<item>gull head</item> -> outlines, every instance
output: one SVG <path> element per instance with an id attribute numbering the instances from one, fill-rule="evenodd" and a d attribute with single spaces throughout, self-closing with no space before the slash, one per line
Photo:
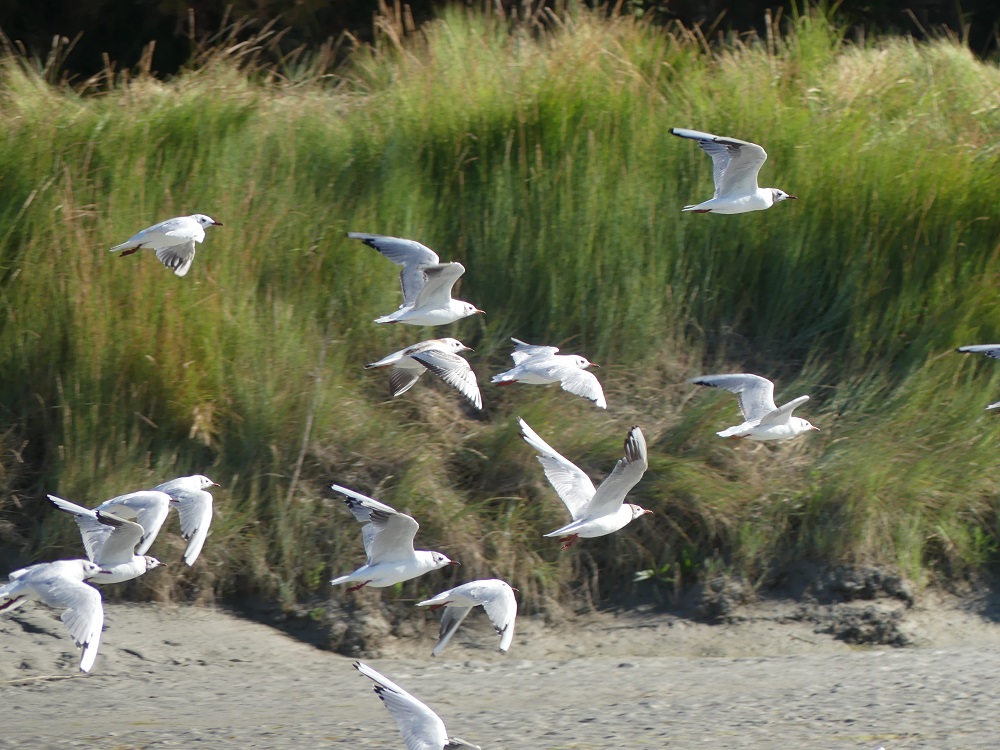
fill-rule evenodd
<path id="1" fill-rule="evenodd" d="M 98 565 L 90 561 L 84 560 L 80 560 L 81 567 L 83 571 L 83 577 L 85 581 L 95 577 L 103 572 L 101 566 Z"/>
<path id="2" fill-rule="evenodd" d="M 474 350 L 472 348 L 465 345 L 455 338 L 443 338 L 439 342 L 446 351 L 457 352 L 465 350 L 472 351 Z"/>
<path id="3" fill-rule="evenodd" d="M 148 555 L 142 556 L 146 563 L 146 570 L 147 572 L 152 569 L 161 566 L 165 564 L 156 558 Z"/>
<path id="4" fill-rule="evenodd" d="M 459 565 L 460 563 L 452 560 L 442 553 L 438 552 L 431 552 L 431 558 L 434 568 L 432 569 L 436 569 L 444 567 L 448 565 Z"/>
<path id="5" fill-rule="evenodd" d="M 806 420 L 798 417 L 791 417 L 789 421 L 796 435 L 809 431 L 820 431 L 818 427 L 816 427 Z"/>
<path id="6" fill-rule="evenodd" d="M 786 200 L 797 200 L 797 196 L 790 195 L 783 191 L 775 188 L 771 188 L 772 198 L 772 203 L 777 203 Z"/>
<path id="7" fill-rule="evenodd" d="M 467 302 L 458 302 L 458 313 L 462 318 L 477 314 L 485 314 L 485 311 L 479 309 Z"/>
<path id="8" fill-rule="evenodd" d="M 203 227 L 214 226 L 223 226 L 223 224 L 204 214 L 195 214 L 190 218 L 192 218 Z"/>
<path id="9" fill-rule="evenodd" d="M 629 503 L 628 506 L 631 510 L 632 516 L 632 521 L 639 517 L 646 514 L 652 514 L 653 511 L 645 509 L 638 505 Z"/>
<path id="10" fill-rule="evenodd" d="M 198 489 L 205 489 L 212 486 L 219 487 L 220 485 L 207 477 L 203 475 L 193 475 L 189 477 L 198 487 Z"/>
<path id="11" fill-rule="evenodd" d="M 572 359 L 572 364 L 580 369 L 585 369 L 589 367 L 600 367 L 600 366 L 588 360 L 584 357 L 578 355 L 574 355 Z"/>

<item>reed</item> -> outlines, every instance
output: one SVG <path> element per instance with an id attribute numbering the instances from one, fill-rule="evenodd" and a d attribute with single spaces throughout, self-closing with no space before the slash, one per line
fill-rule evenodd
<path id="1" fill-rule="evenodd" d="M 46 510 L 44 492 L 90 504 L 185 473 L 205 473 L 222 483 L 212 535 L 197 566 L 148 585 L 156 597 L 260 594 L 290 605 L 362 559 L 359 528 L 326 488 L 333 481 L 373 493 L 422 521 L 418 542 L 462 561 L 461 580 L 500 574 L 521 589 L 527 607 L 643 591 L 632 575 L 653 566 L 681 572 L 677 587 L 720 567 L 757 580 L 794 561 L 869 562 L 897 567 L 918 581 L 977 574 L 997 562 L 998 508 L 994 450 L 1000 430 L 981 407 L 1000 396 L 1000 371 L 989 362 L 950 353 L 953 346 L 1000 337 L 995 196 L 1000 193 L 1000 71 L 949 39 L 923 44 L 900 38 L 847 40 L 837 22 L 815 11 L 776 24 L 769 36 L 708 42 L 695 31 L 574 8 L 522 20 L 451 7 L 418 31 L 386 15 L 377 46 L 355 49 L 346 65 L 331 71 L 324 56 L 266 63 L 248 47 L 221 42 L 173 80 L 118 70 L 78 88 L 51 85 L 52 72 L 8 54 L 0 79 L 0 172 L 5 199 L 0 207 L 0 446 L 0 561 L 9 564 L 80 554 L 72 523 Z M 630 423 L 644 427 L 653 459 L 635 499 L 657 514 L 569 554 L 541 536 L 566 517 L 513 424 L 518 414 L 598 480 L 613 466 Z M 441 332 L 371 324 L 399 302 L 395 266 L 345 235 L 347 229 L 413 237 L 467 266 L 460 294 L 488 312 Z M 754 140 L 771 154 L 760 179 L 801 197 L 764 213 L 732 217 L 681 215 L 680 206 L 711 195 L 711 163 L 694 144 L 668 135 L 675 124 Z M 746 371 L 772 376 L 780 398 L 812 394 L 802 412 L 824 432 L 777 447 L 732 446 L 712 434 L 737 418 L 733 398 L 683 384 L 701 371 Z M 383 380 L 360 366 L 418 339 L 453 334 L 473 347 L 488 412 L 478 420 L 429 377 L 400 400 L 386 401 Z M 606 414 L 562 392 L 530 387 L 492 389 L 487 377 L 507 366 L 510 335 L 583 353 L 600 364 L 610 406 Z M 120 260 L 106 249 L 156 220 L 198 210 L 227 225 L 210 232 L 187 278 L 177 279 L 143 253 Z M 436 576 L 403 585 L 404 599 L 450 584 Z"/>

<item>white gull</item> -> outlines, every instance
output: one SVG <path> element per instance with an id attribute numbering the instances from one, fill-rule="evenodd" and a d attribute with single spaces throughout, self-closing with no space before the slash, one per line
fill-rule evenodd
<path id="1" fill-rule="evenodd" d="M 962 353 L 980 353 L 988 357 L 995 359 L 1000 359 L 1000 344 L 988 344 L 984 345 L 971 345 L 959 347 L 955 351 Z M 985 408 L 989 410 L 1000 408 L 1000 401 L 988 404 Z"/>
<path id="2" fill-rule="evenodd" d="M 444 566 L 459 564 L 440 552 L 413 549 L 413 541 L 419 525 L 413 518 L 371 498 L 338 485 L 332 485 L 333 490 L 345 496 L 345 504 L 358 521 L 365 524 L 362 528 L 362 536 L 367 558 L 366 564 L 349 574 L 330 580 L 331 585 L 353 582 L 357 583 L 345 590 L 354 591 L 366 586 L 381 588 L 414 578 Z"/>
<path id="3" fill-rule="evenodd" d="M 418 602 L 416 606 L 426 606 L 433 610 L 444 608 L 440 627 L 439 640 L 432 652 L 432 656 L 438 656 L 474 606 L 482 605 L 495 629 L 501 636 L 500 653 L 507 653 L 513 639 L 517 605 L 513 587 L 498 578 L 472 581 L 442 592 L 427 600 Z"/>
<path id="4" fill-rule="evenodd" d="M 536 434 L 522 419 L 518 419 L 523 439 L 541 454 L 537 458 L 542 465 L 547 478 L 571 514 L 573 520 L 568 524 L 543 536 L 550 537 L 559 536 L 564 551 L 581 538 L 593 538 L 616 532 L 639 516 L 653 512 L 637 505 L 623 503 L 627 493 L 638 483 L 648 466 L 646 442 L 638 426 L 631 427 L 624 444 L 625 456 L 619 460 L 609 476 L 596 489 L 588 476 L 574 464 L 557 452 Z"/>
<path id="5" fill-rule="evenodd" d="M 670 132 L 677 136 L 695 140 L 701 148 L 709 154 L 713 161 L 715 190 L 713 198 L 699 204 L 686 206 L 681 210 L 702 213 L 737 214 L 770 208 L 775 203 L 796 197 L 776 188 L 760 188 L 757 184 L 758 172 L 768 157 L 762 146 L 734 138 L 722 137 L 699 131 L 672 127 Z"/>
<path id="6" fill-rule="evenodd" d="M 479 746 L 470 744 L 458 738 L 449 738 L 444 724 L 440 717 L 425 704 L 368 665 L 357 661 L 353 666 L 362 674 L 375 682 L 374 690 L 396 722 L 408 750 L 451 750 L 455 748 L 470 748 L 474 750 L 482 750 Z"/>
<path id="7" fill-rule="evenodd" d="M 586 371 L 586 367 L 595 367 L 599 366 L 578 355 L 559 355 L 557 347 L 532 345 L 511 337 L 516 346 L 511 356 L 515 364 L 514 368 L 492 377 L 492 383 L 502 386 L 518 382 L 530 384 L 545 384 L 560 383 L 563 390 L 590 400 L 599 408 L 608 408 L 601 384 L 593 374 Z"/>
<path id="8" fill-rule="evenodd" d="M 154 250 L 158 259 L 168 268 L 172 269 L 177 276 L 182 277 L 189 271 L 196 252 L 195 243 L 201 243 L 205 238 L 205 228 L 209 226 L 223 226 L 205 214 L 194 214 L 169 219 L 142 230 L 125 242 L 111 248 L 110 252 L 121 252 L 121 258 L 132 254 L 141 249 L 149 249 Z"/>
<path id="9" fill-rule="evenodd" d="M 771 441 L 791 439 L 802 433 L 819 429 L 806 420 L 791 415 L 794 409 L 809 399 L 808 394 L 798 397 L 778 408 L 773 399 L 774 383 L 758 375 L 741 373 L 699 376 L 688 381 L 693 384 L 721 388 L 736 394 L 744 422 L 717 433 L 722 438 L 745 438 L 757 441 Z"/>
<path id="10" fill-rule="evenodd" d="M 457 390 L 478 409 L 482 410 L 482 398 L 476 377 L 468 362 L 456 352 L 472 349 L 453 337 L 423 341 L 389 355 L 375 362 L 365 365 L 365 369 L 392 368 L 388 374 L 391 396 L 396 397 L 408 391 L 425 371 L 429 370 Z"/>
<path id="11" fill-rule="evenodd" d="M 53 495 L 48 495 L 50 502 L 58 509 L 73 515 L 81 533 L 87 556 L 93 562 L 101 567 L 101 574 L 93 579 L 94 583 L 106 584 L 123 582 L 137 577 L 163 564 L 153 556 L 135 554 L 135 549 L 144 533 L 143 527 L 138 523 L 123 519 L 109 512 L 91 510 Z"/>
<path id="12" fill-rule="evenodd" d="M 29 599 L 36 599 L 53 608 L 63 610 L 60 617 L 78 646 L 83 647 L 79 669 L 84 672 L 89 672 L 95 661 L 100 642 L 104 619 L 101 593 L 97 589 L 83 582 L 101 574 L 101 567 L 89 560 L 73 559 L 37 564 L 9 573 L 9 583 L 0 586 L 0 613 L 12 611 Z"/>
<path id="13" fill-rule="evenodd" d="M 346 236 L 362 241 L 396 264 L 404 267 L 399 275 L 404 298 L 403 303 L 394 313 L 375 319 L 376 323 L 404 323 L 423 326 L 434 326 L 447 324 L 483 311 L 467 302 L 453 299 L 451 295 L 454 284 L 465 273 L 465 268 L 460 262 L 441 263 L 438 255 L 429 248 L 413 240 L 381 235 L 351 232 Z"/>

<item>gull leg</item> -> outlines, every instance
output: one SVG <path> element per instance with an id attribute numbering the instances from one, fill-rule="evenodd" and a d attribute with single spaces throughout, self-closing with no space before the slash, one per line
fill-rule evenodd
<path id="1" fill-rule="evenodd" d="M 433 611 L 433 610 L 437 610 L 445 607 L 451 602 L 446 602 L 438 604 L 430 605 L 429 604 L 429 609 Z"/>
<path id="2" fill-rule="evenodd" d="M 348 587 L 345 592 L 352 592 L 358 590 L 362 588 L 371 582 L 371 580 L 367 580 L 363 582 L 354 586 Z"/>
<path id="3" fill-rule="evenodd" d="M 559 538 L 559 540 L 561 543 L 561 550 L 565 550 L 570 548 L 572 546 L 579 540 L 579 536 L 577 534 L 574 534 Z"/>
<path id="4" fill-rule="evenodd" d="M 692 212 L 702 214 L 711 212 L 711 209 L 692 209 Z"/>
<path id="5" fill-rule="evenodd" d="M 124 257 L 135 253 L 142 247 L 142 243 L 134 248 L 125 250 L 120 253 L 120 257 Z"/>

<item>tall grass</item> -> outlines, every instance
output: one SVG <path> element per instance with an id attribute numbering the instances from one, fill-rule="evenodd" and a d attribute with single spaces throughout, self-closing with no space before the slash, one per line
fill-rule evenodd
<path id="1" fill-rule="evenodd" d="M 949 349 L 999 337 L 997 196 L 1000 192 L 1000 72 L 953 41 L 845 40 L 838 24 L 815 12 L 792 19 L 763 39 L 734 38 L 710 46 L 698 33 L 578 10 L 517 23 L 486 13 L 451 8 L 418 32 L 383 18 L 379 44 L 357 50 L 336 74 L 304 62 L 264 69 L 246 63 L 245 48 L 218 50 L 173 80 L 110 75 L 86 92 L 54 87 L 14 55 L 2 63 L 0 135 L 0 376 L 3 563 L 80 553 L 71 522 L 46 510 L 45 491 L 90 503 L 184 473 L 203 472 L 222 483 L 212 537 L 196 567 L 143 581 L 151 596 L 259 594 L 290 604 L 362 560 L 358 527 L 325 487 L 332 481 L 370 492 L 420 518 L 418 542 L 462 560 L 461 578 L 498 574 L 521 588 L 526 604 L 627 592 L 636 569 L 671 564 L 679 585 L 718 567 L 756 578 L 796 560 L 892 564 L 916 579 L 968 576 L 995 563 L 1000 532 L 994 459 L 998 428 L 981 407 L 1000 394 L 1000 370 Z M 394 402 L 362 364 L 430 335 L 455 335 L 472 345 L 481 382 L 507 365 L 508 336 L 560 345 L 600 362 L 610 406 L 606 414 L 560 391 L 530 387 L 485 390 L 486 417 L 472 418 L 449 390 L 427 381 Z M 515 429 L 516 414 L 598 479 L 612 468 L 629 424 L 642 425 L 653 455 L 635 498 L 657 514 L 563 555 L 540 535 L 565 521 L 565 514 Z M 349 229 L 416 238 L 468 267 L 460 292 L 488 314 L 433 332 L 370 323 L 399 303 L 395 265 L 343 235 Z M 693 143 L 668 136 L 670 126 L 692 127 L 760 142 L 771 154 L 760 179 L 801 197 L 762 213 L 734 217 L 681 215 L 680 206 L 711 196 L 711 163 Z M 824 431 L 780 447 L 733 446 L 712 434 L 737 419 L 732 397 L 685 386 L 685 378 L 707 370 L 754 371 L 775 378 L 780 399 L 810 393 L 802 412 Z M 162 217 L 205 211 L 227 226 L 210 232 L 187 278 L 176 279 L 144 253 L 119 260 L 106 249 Z M 443 584 L 430 576 L 402 586 L 404 598 Z M 168 535 L 153 551 L 168 559 L 181 541 Z"/>

